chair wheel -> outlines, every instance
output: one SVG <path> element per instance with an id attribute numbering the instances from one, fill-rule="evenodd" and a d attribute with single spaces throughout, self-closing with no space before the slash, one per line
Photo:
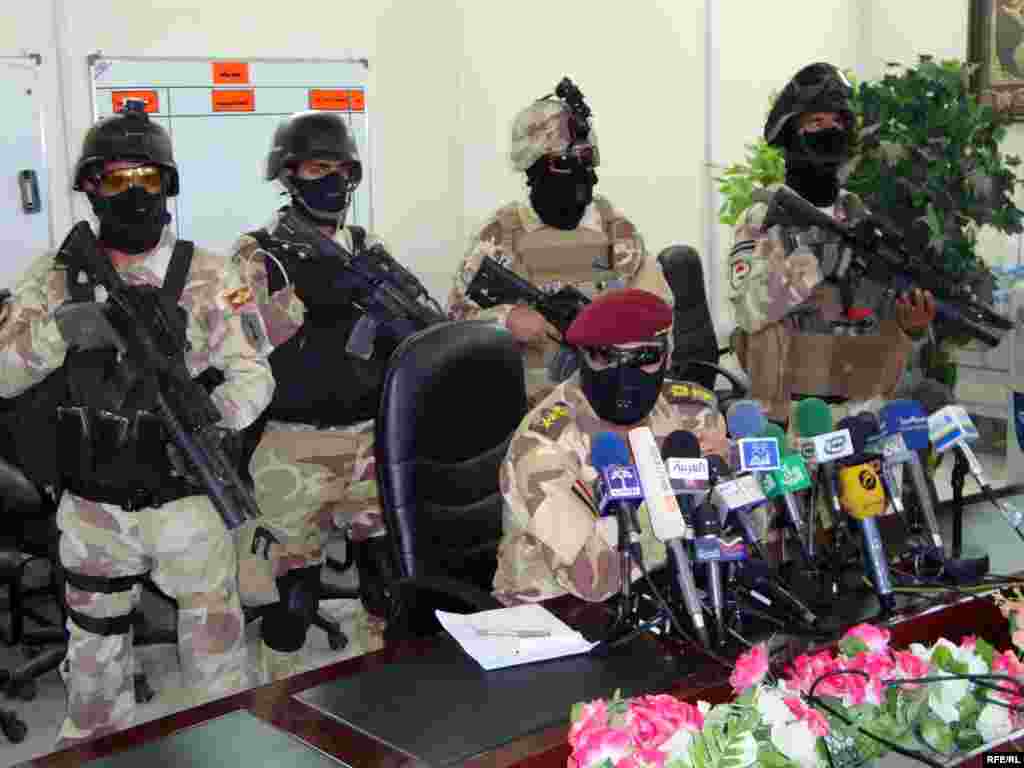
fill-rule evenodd
<path id="1" fill-rule="evenodd" d="M 328 635 L 328 642 L 329 646 L 332 651 L 338 651 L 344 649 L 348 643 L 348 638 L 344 633 L 338 632 L 330 632 Z"/>
<path id="2" fill-rule="evenodd" d="M 23 742 L 27 735 L 27 725 L 16 716 L 14 712 L 6 711 L 0 711 L 0 727 L 8 740 L 13 743 L 19 743 Z"/>
<path id="3" fill-rule="evenodd" d="M 137 702 L 142 703 L 147 703 L 153 699 L 156 694 L 152 687 L 149 685 L 148 680 L 145 674 L 135 674 L 134 679 L 135 697 Z"/>
<path id="4" fill-rule="evenodd" d="M 9 698 L 17 698 L 23 701 L 31 701 L 37 696 L 37 685 L 35 679 L 19 680 L 13 677 L 8 683 L 6 687 L 6 693 Z"/>

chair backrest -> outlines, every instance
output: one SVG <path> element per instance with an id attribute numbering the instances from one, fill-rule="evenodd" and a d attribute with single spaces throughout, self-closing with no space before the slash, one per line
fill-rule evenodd
<path id="1" fill-rule="evenodd" d="M 433 575 L 468 583 L 490 593 L 502 528 L 502 501 L 498 473 L 512 434 L 528 411 L 522 353 L 514 338 L 504 329 L 485 321 L 461 321 L 434 325 L 406 339 L 393 354 L 384 383 L 376 429 L 376 469 L 385 520 L 392 538 L 400 578 L 411 579 Z"/>
<path id="2" fill-rule="evenodd" d="M 23 518 L 35 518 L 43 516 L 46 501 L 35 485 L 25 475 L 20 469 L 0 458 L 0 508 L 6 512 L 16 512 Z"/>
<path id="3" fill-rule="evenodd" d="M 716 378 L 715 372 L 703 366 L 687 366 L 689 361 L 700 361 L 715 364 L 719 363 L 719 349 L 715 329 L 705 291 L 702 264 L 698 253 L 693 247 L 676 245 L 665 248 L 657 257 L 674 299 L 674 344 L 672 366 L 674 377 L 683 380 L 694 381 L 710 389 L 714 389 Z"/>

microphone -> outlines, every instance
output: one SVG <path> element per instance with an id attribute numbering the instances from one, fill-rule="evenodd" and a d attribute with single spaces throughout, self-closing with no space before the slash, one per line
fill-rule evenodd
<path id="1" fill-rule="evenodd" d="M 808 398 L 799 402 L 795 410 L 797 432 L 800 437 L 799 442 L 800 455 L 806 462 L 817 464 L 819 481 L 823 486 L 830 503 L 833 515 L 837 522 L 843 515 L 838 493 L 835 462 L 854 454 L 849 430 L 833 430 L 833 418 L 828 405 L 819 398 Z M 817 509 L 811 509 L 808 518 L 807 546 L 809 555 L 814 558 L 816 549 L 816 535 Z"/>
<path id="2" fill-rule="evenodd" d="M 780 469 L 780 449 L 778 443 L 774 438 L 760 436 L 767 424 L 764 414 L 757 402 L 752 400 L 740 400 L 729 407 L 727 414 L 728 431 L 735 441 L 736 446 L 734 463 L 738 470 L 737 479 L 741 480 L 745 477 L 754 479 L 757 485 L 757 490 L 764 499 L 759 480 L 763 473 Z M 763 559 L 764 555 L 753 529 L 748 512 L 752 507 L 742 510 L 733 510 L 749 545 L 758 557 Z"/>
<path id="3" fill-rule="evenodd" d="M 862 530 L 864 550 L 867 566 L 884 612 L 891 612 L 895 605 L 887 559 L 876 518 L 885 512 L 886 502 L 881 480 L 871 465 L 865 462 L 864 449 L 871 427 L 865 420 L 854 417 L 847 417 L 839 422 L 838 426 L 849 430 L 854 450 L 854 456 L 847 460 L 839 471 L 838 483 L 842 508 L 858 521 Z"/>
<path id="4" fill-rule="evenodd" d="M 721 557 L 720 524 L 716 511 L 702 503 L 707 494 L 709 474 L 707 461 L 701 458 L 699 440 L 692 432 L 677 429 L 664 439 L 661 455 L 668 469 L 669 479 L 684 517 L 693 523 L 697 537 L 695 548 L 697 560 L 707 564 L 708 586 L 716 628 L 716 636 L 720 644 L 724 637 L 724 602 L 719 561 Z M 692 565 L 685 559 L 685 565 L 690 573 L 689 584 L 680 582 L 680 590 L 691 616 L 694 612 L 687 594 L 688 589 L 693 589 L 693 601 L 699 612 L 700 608 L 692 578 Z M 677 572 L 682 568 L 686 553 L 684 548 L 681 559 L 676 563 Z M 708 516 L 715 518 L 713 524 L 708 523 Z"/>
<path id="5" fill-rule="evenodd" d="M 673 373 L 674 378 L 696 381 L 708 389 L 713 389 L 717 375 L 714 371 L 703 366 L 685 366 L 686 361 L 701 361 L 717 365 L 720 356 L 717 336 L 706 296 L 702 262 L 698 252 L 690 246 L 668 246 L 657 257 L 674 299 L 674 316 L 673 323 L 674 345 L 672 367 L 681 369 Z"/>
<path id="6" fill-rule="evenodd" d="M 693 625 L 702 643 L 710 649 L 711 645 L 684 540 L 693 539 L 693 532 L 682 513 L 654 435 L 648 427 L 642 427 L 629 431 L 629 439 L 636 461 L 644 498 L 655 537 L 665 545 L 676 579 L 677 586 Z M 672 434 L 673 442 L 666 438 L 666 445 L 682 443 L 683 454 L 677 458 L 699 458 L 699 443 L 692 433 L 680 431 Z"/>
<path id="7" fill-rule="evenodd" d="M 640 530 L 635 511 L 644 498 L 636 468 L 632 465 L 628 448 L 620 436 L 611 432 L 600 432 L 593 439 L 591 449 L 591 463 L 599 475 L 597 486 L 598 508 L 602 516 L 615 514 L 618 526 L 618 548 L 620 555 L 620 591 L 624 602 L 628 607 L 631 595 L 632 558 L 640 559 L 639 534 Z"/>
<path id="8" fill-rule="evenodd" d="M 978 438 L 977 429 L 963 407 L 959 405 L 946 405 L 928 417 L 929 438 L 935 451 L 940 454 L 948 450 L 952 449 L 963 459 L 985 498 L 996 507 L 1021 539 L 1024 540 L 1024 514 L 1013 505 L 1004 503 L 996 497 L 985 476 L 983 468 L 969 444 Z"/>
<path id="9" fill-rule="evenodd" d="M 874 452 L 882 455 L 883 477 L 889 480 L 888 476 L 898 467 L 909 466 L 910 478 L 932 545 L 938 550 L 938 554 L 944 557 L 944 547 L 931 493 L 919 455 L 919 451 L 927 450 L 929 443 L 928 418 L 921 404 L 912 400 L 896 400 L 885 405 L 879 412 L 877 437 L 874 442 Z M 897 502 L 897 494 L 892 494 L 894 504 L 899 512 L 903 501 Z M 890 487 L 896 485 L 890 481 Z"/>
<path id="10" fill-rule="evenodd" d="M 802 518 L 799 501 L 795 494 L 811 487 L 811 481 L 805 463 L 801 457 L 790 449 L 784 431 L 776 424 L 768 423 L 762 433 L 763 436 L 776 440 L 782 458 L 780 468 L 767 473 L 761 477 L 762 489 L 769 500 L 781 499 L 785 519 L 797 542 L 802 558 L 807 566 L 812 565 L 812 558 L 804 539 Z"/>

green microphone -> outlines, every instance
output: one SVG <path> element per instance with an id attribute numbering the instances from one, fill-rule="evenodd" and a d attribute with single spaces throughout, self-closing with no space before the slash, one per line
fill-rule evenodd
<path id="1" fill-rule="evenodd" d="M 786 521 L 795 537 L 805 564 L 811 565 L 810 555 L 804 536 L 800 503 L 795 493 L 811 487 L 810 477 L 802 458 L 790 448 L 785 433 L 778 425 L 769 423 L 760 436 L 776 439 L 781 457 L 780 468 L 764 474 L 762 478 L 762 486 L 766 497 L 770 499 L 782 498 L 784 503 L 784 512 Z"/>
<path id="2" fill-rule="evenodd" d="M 817 462 L 819 475 L 825 487 L 825 491 L 831 503 L 833 520 L 838 521 L 842 519 L 842 508 L 839 500 L 836 470 L 833 461 L 838 458 L 852 453 L 852 439 L 845 432 L 846 444 L 842 444 L 842 439 L 836 440 L 839 436 L 832 434 L 833 420 L 830 408 L 823 400 L 816 398 L 807 398 L 797 404 L 795 416 L 801 456 L 805 461 L 813 460 Z M 815 535 L 816 510 L 812 509 L 808 519 L 808 546 L 811 557 L 815 555 Z M 817 438 L 821 438 L 821 450 L 820 454 Z"/>

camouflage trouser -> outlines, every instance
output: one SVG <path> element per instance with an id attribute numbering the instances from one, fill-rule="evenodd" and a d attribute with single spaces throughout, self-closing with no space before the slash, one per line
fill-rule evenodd
<path id="1" fill-rule="evenodd" d="M 349 540 L 358 541 L 384 533 L 384 528 L 378 499 L 373 448 L 374 422 L 368 421 L 342 428 L 320 429 L 305 425 L 270 422 L 250 462 L 250 470 L 255 483 L 255 496 L 264 517 L 259 522 L 274 534 L 282 546 L 273 548 L 273 572 L 278 577 L 291 570 L 320 565 L 325 561 L 327 539 L 332 527 L 348 527 Z M 301 651 L 286 653 L 275 651 L 261 642 L 260 666 L 266 680 L 282 679 L 298 671 Z"/>
<path id="2" fill-rule="evenodd" d="M 161 507 L 128 512 L 116 506 L 91 502 L 65 494 L 57 515 L 61 532 L 60 557 L 64 569 L 87 576 L 111 578 L 149 574 L 157 587 L 178 601 L 178 646 L 187 706 L 243 689 L 248 684 L 242 613 L 237 590 L 235 549 L 231 537 L 211 503 L 204 497 L 190 497 L 170 502 Z M 130 726 L 135 709 L 133 634 L 98 635 L 85 631 L 69 618 L 67 627 L 70 634 L 67 655 L 60 668 L 68 693 L 68 711 L 58 736 L 58 749 Z M 137 582 L 129 591 L 107 593 L 87 592 L 66 584 L 66 598 L 69 608 L 94 619 L 126 616 L 137 606 L 142 592 Z"/>

